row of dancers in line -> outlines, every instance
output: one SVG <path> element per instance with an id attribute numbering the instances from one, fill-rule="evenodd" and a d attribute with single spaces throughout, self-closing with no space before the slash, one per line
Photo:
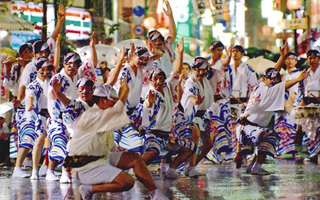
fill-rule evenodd
<path id="1" fill-rule="evenodd" d="M 143 183 L 152 182 L 148 173 L 141 175 L 140 170 L 150 163 L 165 149 L 177 153 L 164 173 L 167 178 L 177 178 L 179 175 L 176 170 L 182 163 L 189 161 L 184 174 L 193 178 L 201 175 L 196 169 L 197 164 L 205 157 L 226 164 L 232 162 L 232 153 L 236 148 L 239 155 L 253 154 L 253 146 L 258 150 L 248 169 L 248 173 L 261 175 L 270 174 L 260 166 L 267 155 L 274 156 L 278 153 L 297 153 L 293 135 L 296 134 L 295 124 L 287 113 L 278 113 L 275 130 L 266 128 L 274 111 L 284 110 L 285 98 L 294 96 L 295 105 L 318 102 L 314 92 L 312 97 L 309 91 L 317 91 L 319 56 L 318 50 L 310 50 L 307 55 L 307 61 L 310 66 L 310 71 L 297 72 L 290 60 L 297 60 L 297 56 L 288 52 L 288 46 L 284 45 L 280 50 L 280 57 L 274 68 L 266 69 L 262 81 L 258 83 L 254 70 L 247 63 L 242 63 L 241 59 L 245 52 L 244 48 L 238 45 L 227 48 L 218 40 L 210 45 L 211 61 L 197 56 L 191 66 L 183 65 L 183 37 L 179 42 L 174 53 L 173 48 L 176 32 L 170 6 L 168 2 L 166 13 L 170 19 L 169 36 L 165 39 L 158 30 L 149 32 L 147 40 L 148 48 L 132 46 L 127 55 L 124 47 L 120 50 L 115 68 L 106 76 L 107 71 L 99 66 L 95 46 L 95 34 L 93 33 L 90 43 L 91 51 L 91 59 L 84 62 L 77 53 L 71 52 L 63 58 L 63 67 L 59 72 L 60 36 L 61 25 L 57 24 L 57 30 L 47 42 L 37 41 L 32 46 L 25 44 L 20 46 L 18 64 L 12 66 L 9 58 L 4 62 L 7 67 L 7 75 L 3 84 L 12 91 L 15 110 L 13 121 L 18 133 L 18 153 L 13 177 L 25 177 L 30 176 L 21 169 L 23 161 L 32 150 L 33 167 L 31 179 L 38 179 L 39 175 L 45 175 L 48 181 L 59 180 L 54 171 L 54 167 L 65 165 L 59 182 L 70 182 L 69 172 L 70 168 L 84 184 L 82 191 L 90 193 L 100 190 L 87 185 L 96 185 L 106 180 L 90 182 L 93 176 L 97 178 L 99 172 L 92 170 L 92 163 L 99 165 L 102 156 L 109 155 L 110 164 L 121 169 L 129 168 L 139 164 L 136 175 Z M 315 138 L 307 138 L 310 159 L 317 157 L 320 147 L 317 132 Z M 47 169 L 38 171 L 39 164 L 45 141 L 47 141 L 49 163 Z M 281 83 L 280 72 L 284 61 L 286 63 L 288 74 Z M 121 151 L 121 147 L 128 147 L 129 152 L 118 154 L 105 151 L 117 149 Z M 286 90 L 299 83 L 296 92 L 285 96 Z M 108 184 L 122 174 L 121 170 L 112 174 Z M 63 8 L 59 7 L 59 21 L 64 18 Z M 90 132 L 100 133 L 107 131 L 107 134 L 97 134 L 91 138 Z M 123 175 L 128 183 L 133 183 L 127 175 Z M 222 53 L 225 48 L 227 57 L 221 59 Z M 124 161 L 140 160 L 130 165 Z M 152 184 L 150 191 L 156 190 L 156 185 Z M 132 151 L 140 152 L 142 156 L 132 153 Z M 132 185 L 121 185 L 123 189 Z M 107 139 L 108 145 L 102 145 Z M 101 167 L 102 172 L 109 171 Z M 238 121 L 230 119 L 238 117 Z M 242 112 L 241 116 L 234 114 Z"/>

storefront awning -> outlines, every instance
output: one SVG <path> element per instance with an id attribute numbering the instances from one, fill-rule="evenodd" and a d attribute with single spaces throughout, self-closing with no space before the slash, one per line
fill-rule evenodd
<path id="1" fill-rule="evenodd" d="M 34 30 L 34 26 L 29 22 L 16 16 L 12 14 L 11 14 L 9 9 L 4 7 L 1 7 L 0 10 L 0 30 L 13 31 L 32 31 Z"/>

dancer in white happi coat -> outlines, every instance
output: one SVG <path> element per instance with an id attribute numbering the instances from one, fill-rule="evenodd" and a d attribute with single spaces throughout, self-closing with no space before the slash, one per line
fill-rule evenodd
<path id="1" fill-rule="evenodd" d="M 178 154 L 169 165 L 169 168 L 165 174 L 167 178 L 177 178 L 178 176 L 176 170 L 180 164 L 186 160 L 192 153 L 192 150 L 186 147 L 189 141 L 183 139 L 183 138 L 176 137 L 171 133 L 172 127 L 173 117 L 175 104 L 177 104 L 177 86 L 179 82 L 179 75 L 181 72 L 183 57 L 183 39 L 182 37 L 176 49 L 178 54 L 176 63 L 173 71 L 170 76 L 166 79 L 166 75 L 162 69 L 158 68 L 152 70 L 149 77 L 150 83 L 149 91 L 143 106 L 142 125 L 145 132 L 143 137 L 146 149 L 142 156 L 143 160 L 149 165 L 154 159 L 164 149 L 177 152 Z"/>
<path id="2" fill-rule="evenodd" d="M 174 42 L 176 39 L 176 26 L 174 21 L 173 12 L 170 5 L 169 1 L 166 1 L 165 4 L 167 9 L 165 10 L 164 8 L 164 13 L 168 16 L 169 20 L 169 34 L 167 38 L 165 39 L 162 34 L 158 31 L 157 30 L 153 30 L 148 33 L 148 37 L 146 42 L 149 50 L 150 51 L 150 55 L 151 57 L 155 57 L 157 59 L 155 59 L 150 62 L 153 62 L 153 67 L 151 66 L 148 67 L 155 68 L 160 68 L 165 72 L 166 76 L 169 76 L 173 69 L 173 65 L 174 53 L 173 48 Z"/>
<path id="3" fill-rule="evenodd" d="M 296 84 L 288 90 L 287 90 L 286 94 L 285 109 L 284 111 L 280 111 L 275 114 L 275 130 L 279 135 L 280 139 L 279 146 L 277 150 L 277 155 L 279 156 L 285 154 L 292 154 L 296 158 L 301 158 L 297 153 L 297 145 L 296 143 L 297 131 L 300 126 L 297 125 L 293 119 L 290 114 L 294 106 L 298 106 L 297 98 L 298 96 L 298 85 L 300 84 Z M 296 68 L 296 65 L 299 59 L 295 53 L 289 52 L 286 57 L 285 61 L 286 69 L 284 74 L 282 78 L 283 81 L 294 79 L 300 75 L 301 71 Z"/>
<path id="4" fill-rule="evenodd" d="M 302 106 L 311 104 L 320 105 L 320 69 L 319 65 L 320 59 L 320 54 L 318 50 L 309 50 L 307 53 L 307 62 L 310 67 L 310 73 L 309 77 L 304 80 L 298 88 L 298 100 Z M 305 161 L 310 161 L 318 164 L 318 156 L 320 152 L 320 125 L 316 130 L 307 135 L 305 143 L 307 143 L 309 156 Z"/>
<path id="5" fill-rule="evenodd" d="M 181 104 L 183 107 L 186 116 L 187 124 L 188 128 L 185 130 L 192 134 L 193 140 L 198 145 L 200 136 L 202 141 L 202 145 L 200 148 L 200 155 L 193 154 L 189 160 L 189 168 L 186 168 L 185 175 L 193 177 L 196 177 L 200 175 L 194 167 L 206 156 L 209 151 L 213 146 L 213 141 L 214 135 L 211 126 L 210 119 L 206 111 L 212 104 L 214 100 L 214 94 L 216 90 L 217 84 L 212 75 L 212 71 L 209 68 L 208 63 L 206 59 L 202 57 L 195 57 L 192 67 L 192 72 L 186 82 L 185 82 L 183 94 L 181 98 Z M 209 71 L 211 74 L 208 74 Z"/>
<path id="6" fill-rule="evenodd" d="M 98 58 L 95 46 L 96 38 L 95 39 L 96 32 L 93 32 L 91 36 L 89 45 L 91 49 L 91 56 L 89 60 L 83 61 L 83 62 L 76 75 L 78 81 L 81 77 L 82 78 L 90 79 L 94 81 L 96 85 L 100 85 L 103 84 L 103 81 L 98 77 L 96 68 L 98 64 Z"/>
<path id="7" fill-rule="evenodd" d="M 122 128 L 115 131 L 115 139 L 118 145 L 127 150 L 132 151 L 143 153 L 144 149 L 144 146 L 140 137 L 139 136 L 139 130 L 141 126 L 142 121 L 141 117 L 142 113 L 142 105 L 140 102 L 140 98 L 142 90 L 144 77 L 143 69 L 147 64 L 149 57 L 149 52 L 147 48 L 143 47 L 134 47 L 134 44 L 131 44 L 131 51 L 134 52 L 129 54 L 131 57 L 128 63 L 125 63 L 123 68 L 121 69 L 115 89 L 119 90 L 120 80 L 124 80 L 125 77 L 130 90 L 126 105 L 126 110 L 129 117 L 131 123 Z"/>
<path id="8" fill-rule="evenodd" d="M 43 58 L 48 59 L 49 56 L 53 54 L 47 43 L 40 40 L 37 40 L 33 45 L 34 59 L 30 62 L 27 65 L 23 71 L 22 76 L 23 78 L 20 83 L 20 87 L 19 92 L 17 98 L 13 100 L 13 105 L 18 106 L 16 118 L 19 137 L 19 148 L 17 158 L 15 168 L 13 173 L 13 177 L 28 177 L 29 175 L 25 173 L 21 170 L 22 163 L 26 157 L 30 149 L 32 149 L 38 137 L 36 134 L 35 129 L 36 129 L 35 125 L 37 117 L 37 113 L 34 113 L 34 118 L 30 115 L 32 111 L 26 113 L 25 103 L 26 89 L 30 83 L 31 83 L 35 80 L 39 71 L 37 66 L 38 62 L 42 63 L 39 59 Z M 52 75 L 51 72 L 53 69 L 48 65 L 51 70 L 44 78 L 45 79 Z M 41 69 L 42 64 L 39 64 Z"/>
<path id="9" fill-rule="evenodd" d="M 79 120 L 74 128 L 74 132 L 73 136 L 68 144 L 68 155 L 63 165 L 68 169 L 72 171 L 72 175 L 79 180 L 82 185 L 79 188 L 82 198 L 86 200 L 91 199 L 93 193 L 100 192 L 120 192 L 130 190 L 133 186 L 135 181 L 134 178 L 122 170 L 126 170 L 132 168 L 138 180 L 147 187 L 150 193 L 151 199 L 156 199 L 163 200 L 167 199 L 157 187 L 147 167 L 144 162 L 138 154 L 133 152 L 110 152 L 113 143 L 106 142 L 109 135 L 112 134 L 112 130 L 119 128 L 130 122 L 125 111 L 125 105 L 129 90 L 125 79 L 121 83 L 121 87 L 119 93 L 119 98 L 113 94 L 111 86 L 105 84 L 98 86 L 94 93 L 93 100 L 96 104 L 84 111 L 79 111 Z"/>
<path id="10" fill-rule="evenodd" d="M 10 91 L 12 92 L 13 98 L 17 98 L 17 97 L 19 90 L 19 85 L 21 80 L 21 76 L 25 66 L 32 60 L 32 45 L 29 43 L 24 43 L 26 44 L 21 45 L 19 49 L 19 56 L 16 60 L 17 63 L 12 67 L 12 58 L 9 56 L 3 63 L 6 67 L 6 74 L 3 82 L 3 86 Z"/>
<path id="11" fill-rule="evenodd" d="M 213 129 L 212 130 L 214 133 L 214 146 L 206 157 L 213 161 L 216 154 L 218 163 L 223 164 L 230 164 L 232 160 L 231 154 L 232 148 L 231 124 L 230 105 L 230 96 L 232 91 L 233 81 L 233 73 L 231 68 L 229 64 L 231 60 L 233 44 L 228 49 L 219 41 L 213 41 L 210 46 L 211 58 L 211 62 L 209 62 L 210 67 L 214 72 L 214 80 L 217 81 L 217 88 L 215 92 L 214 101 L 208 110 L 208 114 L 210 118 L 211 125 Z M 226 56 L 224 59 L 221 59 L 222 53 L 225 48 Z M 221 152 L 225 152 L 225 158 L 222 160 Z"/>
<path id="12" fill-rule="evenodd" d="M 3 86 L 10 91 L 12 96 L 12 100 L 17 98 L 17 96 L 19 92 L 19 87 L 22 75 L 22 73 L 25 67 L 32 59 L 32 46 L 29 42 L 25 44 L 21 45 L 19 49 L 19 56 L 16 60 L 17 64 L 15 64 L 12 68 L 12 59 L 10 56 L 2 63 L 5 65 L 6 69 L 6 73 L 5 77 L 3 81 Z M 16 116 L 17 112 L 17 107 L 16 107 L 13 112 L 11 123 L 10 149 L 10 158 L 16 158 L 17 156 L 18 143 L 17 139 L 18 137 Z"/>
<path id="13" fill-rule="evenodd" d="M 253 68 L 249 64 L 242 62 L 242 58 L 246 53 L 245 49 L 239 45 L 235 45 L 232 50 L 232 59 L 233 63 L 230 65 L 232 70 L 233 78 L 232 91 L 230 99 L 231 122 L 232 140 L 232 144 L 233 152 L 235 152 L 237 145 L 236 128 L 238 124 L 236 121 L 245 108 L 248 100 L 254 88 L 257 84 L 257 77 L 255 72 Z M 241 156 L 249 155 L 253 153 L 253 149 L 250 145 L 245 147 L 242 147 L 241 152 Z"/>
<path id="14" fill-rule="evenodd" d="M 50 181 L 59 180 L 59 178 L 55 176 L 53 169 L 57 166 L 55 165 L 61 166 L 64 159 L 67 153 L 66 150 L 66 146 L 68 141 L 69 135 L 68 131 L 63 123 L 63 115 L 64 107 L 59 99 L 56 98 L 52 93 L 52 88 L 53 80 L 57 80 L 62 85 L 60 90 L 71 100 L 77 99 L 78 95 L 76 91 L 76 82 L 77 84 L 76 74 L 78 70 L 81 65 L 81 59 L 77 53 L 68 53 L 65 57 L 63 62 L 64 67 L 59 73 L 52 77 L 48 91 L 49 98 L 48 99 L 48 110 L 50 115 L 48 136 L 51 140 L 51 146 L 49 154 L 49 164 L 47 172 L 46 179 Z M 60 180 L 66 182 L 70 181 L 68 174 L 64 169 Z"/>
<path id="15" fill-rule="evenodd" d="M 174 53 L 173 45 L 176 39 L 177 34 L 176 29 L 176 25 L 174 20 L 173 13 L 169 1 L 166 1 L 165 4 L 167 9 L 162 11 L 168 16 L 169 22 L 169 33 L 167 37 L 168 38 L 164 38 L 162 34 L 157 30 L 153 30 L 148 33 L 148 37 L 146 41 L 147 46 L 150 54 L 150 58 L 148 64 L 144 69 L 145 78 L 143 82 L 143 89 L 141 94 L 141 98 L 144 99 L 148 90 L 149 86 L 149 79 L 147 78 L 150 71 L 154 68 L 161 68 L 165 72 L 166 76 L 169 76 L 173 69 Z"/>
<path id="16" fill-rule="evenodd" d="M 282 82 L 280 74 L 275 68 L 268 68 L 265 72 L 263 79 L 256 87 L 252 93 L 245 111 L 241 116 L 239 120 L 240 125 L 237 128 L 237 136 L 242 145 L 251 145 L 258 148 L 258 154 L 248 166 L 247 172 L 256 175 L 269 175 L 268 171 L 264 170 L 261 166 L 267 155 L 274 157 L 276 153 L 276 149 L 280 139 L 278 135 L 274 130 L 267 128 L 272 116 L 272 111 L 284 110 L 285 90 L 291 87 L 298 82 L 301 81 L 310 74 L 305 70 L 295 79 Z"/>
<path id="17" fill-rule="evenodd" d="M 46 41 L 39 40 L 33 43 L 33 51 L 34 57 L 26 66 L 22 75 L 22 77 L 24 77 L 21 81 L 19 86 L 19 90 L 16 101 L 13 101 L 14 105 L 17 106 L 21 104 L 25 96 L 25 90 L 28 84 L 35 80 L 36 76 L 37 76 L 36 71 L 35 63 L 38 58 L 44 57 L 48 58 L 51 63 L 54 63 L 54 57 L 56 56 L 55 53 L 54 55 L 56 42 L 62 29 L 64 23 L 66 12 L 65 14 L 65 9 L 63 4 L 60 4 L 57 13 L 57 23 L 53 32 L 52 33 L 51 37 L 45 42 Z M 55 73 L 57 71 L 59 66 L 57 65 L 53 65 L 57 68 L 54 69 Z"/>
<path id="18" fill-rule="evenodd" d="M 23 137 L 29 140 L 29 148 L 32 149 L 33 157 L 32 155 L 33 164 L 32 169 L 33 167 L 32 174 L 30 179 L 38 179 L 38 166 L 40 161 L 43 144 L 46 137 L 47 127 L 47 121 L 49 118 L 49 114 L 47 108 L 47 100 L 48 88 L 50 80 L 52 74 L 51 73 L 54 67 L 48 60 L 47 58 L 41 58 L 37 60 L 36 68 L 37 66 L 37 76 L 36 80 L 29 84 L 26 89 L 26 109 L 27 119 L 30 120 L 35 121 L 35 128 L 34 132 L 30 132 Z M 27 153 L 26 148 L 25 150 L 25 156 Z"/>

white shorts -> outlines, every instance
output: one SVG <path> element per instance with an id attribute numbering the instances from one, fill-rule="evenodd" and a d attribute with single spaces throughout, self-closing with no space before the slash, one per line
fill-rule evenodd
<path id="1" fill-rule="evenodd" d="M 123 171 L 115 166 L 117 166 L 123 152 L 110 152 L 109 157 L 104 164 L 97 166 L 81 171 L 77 172 L 80 183 L 85 184 L 93 185 L 106 183 L 110 183 Z"/>

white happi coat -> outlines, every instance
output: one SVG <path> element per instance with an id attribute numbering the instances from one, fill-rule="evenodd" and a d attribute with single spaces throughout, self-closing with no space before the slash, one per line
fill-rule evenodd
<path id="1" fill-rule="evenodd" d="M 48 94 L 49 96 L 52 91 L 52 82 L 56 77 L 62 84 L 61 90 L 63 94 L 64 94 L 71 100 L 78 98 L 78 95 L 76 91 L 76 85 L 77 81 L 76 76 L 72 80 L 66 73 L 64 69 L 62 69 L 59 73 L 52 77 L 48 90 Z M 50 115 L 51 119 L 50 120 L 58 121 L 62 122 L 62 119 L 60 119 L 60 113 L 64 111 L 64 107 L 61 102 L 57 99 L 48 98 L 48 111 Z"/>
<path id="2" fill-rule="evenodd" d="M 17 96 L 19 92 L 19 88 L 20 82 L 22 78 L 21 79 L 22 72 L 23 74 L 24 67 L 20 67 L 20 74 L 18 74 L 18 69 L 19 65 L 17 64 L 13 66 L 10 71 L 10 77 L 5 76 L 4 80 L 3 81 L 3 86 L 10 91 L 11 91 L 13 96 Z"/>
<path id="3" fill-rule="evenodd" d="M 203 87 L 201 84 L 195 77 L 192 73 L 191 73 L 184 86 L 184 89 L 183 94 L 181 100 L 181 105 L 183 106 L 185 114 L 189 117 L 188 118 L 189 124 L 193 119 L 193 118 L 192 114 L 199 110 L 206 110 L 211 106 L 214 101 L 214 93 L 216 89 L 216 86 L 214 78 L 212 78 L 209 80 L 206 78 L 203 79 Z M 200 94 L 201 97 L 205 97 L 204 101 L 200 104 L 199 105 L 195 105 L 191 103 L 191 97 L 193 97 L 197 98 L 197 94 Z"/>
<path id="4" fill-rule="evenodd" d="M 22 79 L 21 77 L 19 88 L 19 89 L 23 86 L 27 87 L 29 83 L 36 79 L 37 75 L 36 70 L 36 60 L 33 58 L 25 67 L 21 75 Z"/>
<path id="5" fill-rule="evenodd" d="M 165 41 L 165 49 L 164 47 L 165 53 L 160 58 L 154 61 L 153 62 L 153 68 L 160 68 L 165 72 L 166 76 L 169 76 L 173 70 L 173 61 L 174 55 L 173 46 L 173 42 L 171 38 L 172 37 L 168 37 Z M 149 52 L 151 56 L 152 58 L 152 53 L 150 52 Z"/>
<path id="6" fill-rule="evenodd" d="M 232 71 L 226 69 L 223 65 L 223 61 L 224 60 L 220 59 L 210 68 L 213 70 L 214 74 L 213 80 L 216 81 L 217 87 L 215 94 L 219 94 L 225 97 L 229 98 L 230 96 L 231 89 L 230 86 L 232 83 Z"/>
<path id="7" fill-rule="evenodd" d="M 252 91 L 254 87 L 257 83 L 257 78 L 255 72 L 249 64 L 245 63 L 241 63 L 238 67 L 236 72 L 234 64 L 231 64 L 231 68 L 233 73 L 233 82 L 232 95 L 238 98 L 243 98 L 250 97 Z"/>
<path id="8" fill-rule="evenodd" d="M 63 115 L 63 122 L 67 129 L 70 134 L 70 135 L 72 138 L 75 131 L 80 117 L 82 113 L 86 111 L 89 107 L 89 105 L 79 97 L 79 98 L 76 99 L 70 102 L 68 106 L 65 109 Z"/>
<path id="9" fill-rule="evenodd" d="M 120 80 L 122 80 L 126 77 L 127 78 L 127 82 L 129 89 L 129 93 L 127 101 L 127 108 L 129 108 L 136 107 L 140 102 L 140 96 L 142 91 L 143 75 L 143 69 L 141 68 L 137 68 L 137 72 L 136 76 L 132 68 L 129 64 L 130 63 L 125 63 L 125 66 L 121 69 L 118 80 L 115 86 L 115 90 L 116 89 L 118 93 L 120 89 Z"/>
<path id="10" fill-rule="evenodd" d="M 320 89 L 320 66 L 319 65 L 315 72 L 313 72 L 310 68 L 310 73 L 308 77 L 305 79 L 304 80 L 304 95 L 307 97 L 314 97 L 310 94 L 312 94 L 317 97 L 320 97 L 319 95 Z"/>
<path id="11" fill-rule="evenodd" d="M 296 84 L 290 88 L 289 91 L 289 96 L 290 102 L 292 97 L 293 104 L 294 106 L 298 106 L 298 101 L 297 103 L 298 95 L 298 84 Z M 290 72 L 286 71 L 285 72 L 282 79 L 284 81 L 296 79 L 300 74 L 302 72 L 300 71 L 299 70 L 295 68 L 294 70 L 289 73 Z"/>
<path id="12" fill-rule="evenodd" d="M 95 85 L 98 85 L 96 86 L 103 84 L 103 83 L 99 77 L 98 78 L 97 72 L 94 65 L 93 64 L 93 63 L 90 58 L 89 60 L 83 63 L 80 67 L 76 75 L 78 81 L 81 77 L 82 78 L 90 79 L 94 81 Z"/>
<path id="13" fill-rule="evenodd" d="M 107 143 L 107 137 L 113 136 L 112 130 L 118 129 L 124 126 L 130 122 L 127 115 L 125 111 L 125 107 L 121 101 L 118 101 L 114 106 L 105 110 L 100 109 L 96 104 L 91 107 L 82 113 L 72 138 L 68 143 L 67 147 L 69 156 L 104 156 L 104 158 L 91 162 L 86 165 L 82 167 L 72 169 L 72 173 L 76 175 L 76 172 L 102 165 L 106 164 L 105 158 L 107 158 L 110 150 L 113 148 L 112 144 L 114 144 L 113 140 L 109 138 L 110 143 Z"/>
<path id="14" fill-rule="evenodd" d="M 40 113 L 41 109 L 47 109 L 47 107 L 48 99 L 47 101 L 48 90 L 50 79 L 47 78 L 45 81 L 43 81 L 37 77 L 36 80 L 29 84 L 26 89 L 26 93 L 25 98 L 26 100 L 30 97 L 34 98 L 33 107 L 35 107 L 38 113 L 39 111 Z M 25 111 L 27 112 L 27 119 L 30 120 L 31 120 L 31 114 L 29 111 Z M 26 110 L 28 109 L 27 107 Z"/>
<path id="15" fill-rule="evenodd" d="M 142 126 L 148 130 L 159 130 L 168 132 L 171 130 L 172 126 L 173 117 L 175 104 L 177 103 L 177 87 L 179 79 L 179 74 L 172 72 L 170 76 L 166 79 L 166 83 L 163 89 L 164 93 L 164 96 L 158 91 L 154 89 L 150 84 L 149 90 L 153 91 L 156 95 L 156 99 L 151 108 L 147 108 L 146 103 L 148 97 L 147 95 L 146 100 L 143 106 Z"/>
<path id="16" fill-rule="evenodd" d="M 237 136 L 240 142 L 241 130 L 243 130 L 250 137 L 255 137 L 257 140 L 262 132 L 263 132 L 269 123 L 272 117 L 272 111 L 284 110 L 285 94 L 285 83 L 284 81 L 272 86 L 267 86 L 264 82 L 260 82 L 256 87 L 252 93 L 248 102 L 246 109 L 240 117 L 248 115 L 247 119 L 251 122 L 256 124 L 260 127 L 248 125 L 245 126 L 241 125 L 237 126 Z"/>
<path id="17" fill-rule="evenodd" d="M 34 100 L 34 105 L 38 106 L 39 111 L 42 109 L 47 109 L 47 102 L 48 90 L 50 79 L 47 78 L 45 81 L 43 81 L 39 78 L 37 76 L 36 80 L 29 84 L 27 88 L 26 89 L 26 98 L 31 97 L 33 97 L 35 101 Z M 41 87 L 41 89 L 35 88 L 34 89 L 35 85 L 36 84 Z M 41 90 L 41 92 L 38 91 Z"/>
<path id="18" fill-rule="evenodd" d="M 147 92 L 149 89 L 149 84 L 148 75 L 151 70 L 155 68 L 161 68 L 165 73 L 167 77 L 170 75 L 173 70 L 173 63 L 174 55 L 173 44 L 174 42 L 171 37 L 167 37 L 167 39 L 165 41 L 165 45 L 164 52 L 163 56 L 156 60 L 149 59 L 147 66 L 144 67 L 143 70 L 144 77 L 143 82 L 143 86 L 141 94 L 141 98 L 142 96 L 143 100 L 146 96 Z M 150 59 L 153 55 L 149 50 L 150 57 Z"/>

